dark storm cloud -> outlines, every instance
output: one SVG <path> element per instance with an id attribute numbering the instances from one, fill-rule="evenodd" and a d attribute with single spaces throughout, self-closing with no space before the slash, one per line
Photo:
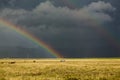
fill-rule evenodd
<path id="1" fill-rule="evenodd" d="M 0 17 L 4 18 L 12 22 L 17 25 L 19 25 L 22 27 L 24 27 L 32 33 L 36 34 L 35 35 L 60 52 L 65 56 L 68 57 L 102 57 L 109 56 L 107 57 L 114 56 L 118 56 L 117 52 L 118 53 L 119 51 L 109 43 L 109 39 L 104 38 L 108 36 L 104 36 L 95 29 L 91 27 L 100 27 L 104 29 L 104 25 L 106 25 L 108 29 L 111 29 L 111 26 L 107 26 L 106 24 L 109 23 L 114 22 L 114 16 L 109 13 L 117 12 L 117 8 L 112 5 L 112 1 L 114 0 L 111 0 L 111 2 L 107 1 L 89 0 L 80 0 L 81 4 L 80 7 L 72 9 L 69 5 L 65 4 L 63 5 L 61 1 L 53 0 L 46 1 L 40 0 L 29 0 L 31 1 L 25 0 L 9 0 L 9 2 L 5 3 L 6 5 L 3 4 L 1 7 L 2 9 L 0 12 Z M 107 53 L 105 54 L 100 54 L 102 53 Z M 100 24 L 96 24 L 96 22 L 98 23 Z M 61 4 L 59 3 L 60 1 L 61 3 Z M 116 51 L 116 55 L 115 53 Z"/>
<path id="2" fill-rule="evenodd" d="M 57 7 L 53 5 L 50 1 L 48 1 L 46 2 L 40 3 L 37 7 L 30 11 L 28 11 L 24 9 L 14 9 L 6 8 L 3 10 L 1 12 L 0 16 L 4 18 L 6 18 L 20 25 L 29 27 L 35 26 L 33 27 L 38 26 L 45 25 L 49 26 L 60 27 L 68 27 L 75 26 L 81 24 L 79 25 L 83 24 L 82 25 L 86 24 L 90 25 L 88 24 L 97 24 L 95 23 L 94 22 L 95 18 L 99 21 L 103 23 L 103 22 L 107 21 L 111 21 L 112 19 L 110 15 L 104 12 L 107 11 L 114 11 L 115 9 L 110 3 L 106 3 L 101 1 L 97 2 L 94 2 L 88 5 L 89 6 L 85 6 L 82 8 L 73 10 L 66 7 Z M 93 15 L 95 16 L 92 16 Z"/>
<path id="3" fill-rule="evenodd" d="M 32 9 L 37 6 L 40 2 L 43 2 L 47 0 L 0 0 L 0 9 L 9 8 L 22 9 L 20 8 L 28 10 Z"/>

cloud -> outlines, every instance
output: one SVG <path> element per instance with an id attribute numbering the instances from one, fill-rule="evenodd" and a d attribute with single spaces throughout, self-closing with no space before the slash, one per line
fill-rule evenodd
<path id="1" fill-rule="evenodd" d="M 103 1 L 99 1 L 97 2 L 93 2 L 89 5 L 86 7 L 85 7 L 87 10 L 94 11 L 102 12 L 107 11 L 114 11 L 115 9 L 108 1 L 107 3 Z"/>
<path id="2" fill-rule="evenodd" d="M 85 25 L 96 24 L 95 20 L 99 21 L 100 23 L 109 22 L 107 21 L 112 21 L 112 20 L 111 16 L 107 13 L 105 12 L 108 11 L 114 11 L 115 9 L 110 3 L 106 3 L 102 1 L 94 2 L 92 2 L 92 3 L 88 5 L 83 7 L 84 8 L 75 9 L 71 9 L 67 7 L 57 7 L 53 5 L 50 1 L 46 1 L 46 2 L 41 3 L 35 8 L 30 11 L 29 10 L 21 9 L 17 9 L 5 8 L 5 9 L 1 11 L 0 17 L 6 18 L 7 19 L 19 25 L 25 26 L 27 27 L 31 27 L 29 26 L 34 27 L 44 25 L 48 26 L 48 27 L 52 26 L 53 27 L 71 27 L 75 26 L 74 27 L 78 25 Z"/>
<path id="3" fill-rule="evenodd" d="M 86 15 L 84 16 L 88 16 L 86 18 L 88 19 L 91 18 L 91 20 L 94 20 L 95 19 L 102 22 L 111 21 L 112 21 L 112 20 L 111 16 L 106 12 L 112 12 L 116 10 L 117 9 L 113 7 L 110 3 L 106 3 L 102 1 L 97 1 L 99 2 L 93 2 L 87 6 L 83 7 L 81 11 L 82 12 L 84 13 L 81 13 Z M 90 16 L 91 14 L 91 17 L 89 17 Z M 86 13 L 87 13 L 88 14 L 86 14 Z"/>
<path id="4" fill-rule="evenodd" d="M 112 20 L 111 16 L 108 14 L 104 12 L 107 11 L 114 11 L 115 8 L 109 3 L 101 2 L 103 1 L 95 2 L 94 2 L 90 4 L 89 5 L 79 9 L 70 9 L 67 7 L 55 7 L 51 2 L 47 1 L 48 2 L 42 3 L 33 10 L 33 16 L 34 14 L 38 17 L 36 18 L 34 17 L 31 19 L 28 20 L 37 19 L 33 21 L 39 21 L 34 23 L 39 24 L 45 24 L 49 26 L 51 25 L 54 26 L 63 27 L 61 26 L 66 27 L 70 27 L 77 24 L 77 25 L 80 24 L 80 25 L 83 24 L 83 25 L 86 24 L 90 25 L 91 23 L 94 24 L 93 22 L 97 23 L 95 21 L 95 20 L 102 21 L 100 22 L 110 21 Z M 98 6 L 98 7 L 96 6 L 97 4 Z M 96 7 L 98 8 L 95 8 Z"/>

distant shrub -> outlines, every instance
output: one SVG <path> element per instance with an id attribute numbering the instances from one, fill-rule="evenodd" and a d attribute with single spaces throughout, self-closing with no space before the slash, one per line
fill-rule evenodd
<path id="1" fill-rule="evenodd" d="M 34 59 L 33 63 L 37 62 L 35 61 Z"/>
<path id="2" fill-rule="evenodd" d="M 15 64 L 16 62 L 14 60 L 13 62 L 9 62 L 9 64 Z"/>

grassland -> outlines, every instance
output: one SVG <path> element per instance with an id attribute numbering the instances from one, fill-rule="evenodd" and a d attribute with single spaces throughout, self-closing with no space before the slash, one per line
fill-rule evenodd
<path id="1" fill-rule="evenodd" d="M 59 61 L 62 59 L 0 59 L 0 80 L 120 80 L 120 59 L 65 59 L 65 61 Z"/>

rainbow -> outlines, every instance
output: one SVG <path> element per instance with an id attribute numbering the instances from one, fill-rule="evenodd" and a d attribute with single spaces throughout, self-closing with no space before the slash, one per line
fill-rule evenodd
<path id="1" fill-rule="evenodd" d="M 16 32 L 22 36 L 23 36 L 34 43 L 38 45 L 38 46 L 43 48 L 52 55 L 57 58 L 61 58 L 64 56 L 60 55 L 60 53 L 59 53 L 52 48 L 52 47 L 48 45 L 44 42 L 36 37 L 32 34 L 24 29 L 23 29 L 18 26 L 17 26 L 10 22 L 4 19 L 0 19 L 0 25 L 2 25 Z"/>

